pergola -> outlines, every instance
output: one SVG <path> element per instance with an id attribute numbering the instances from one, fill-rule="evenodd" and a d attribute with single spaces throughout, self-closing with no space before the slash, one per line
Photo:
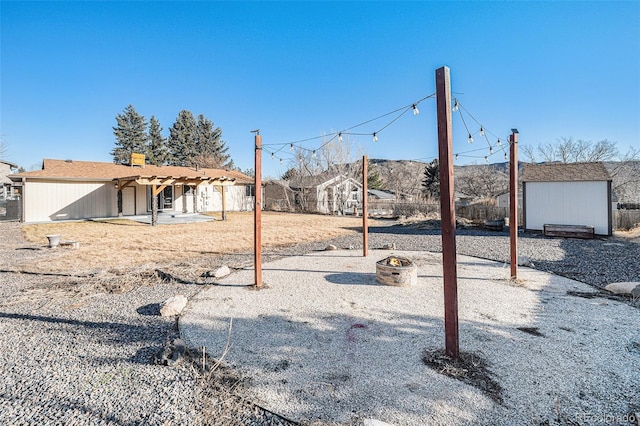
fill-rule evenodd
<path id="1" fill-rule="evenodd" d="M 158 205 L 158 194 L 168 186 L 172 185 L 183 186 L 190 186 L 195 190 L 200 184 L 207 183 L 220 188 L 222 196 L 222 219 L 226 220 L 226 187 L 231 186 L 235 184 L 236 178 L 224 176 L 215 177 L 199 175 L 187 176 L 189 175 L 171 176 L 167 175 L 163 176 L 159 175 L 141 175 L 137 175 L 115 178 L 114 180 L 116 188 L 118 191 L 118 214 L 120 215 L 123 209 L 122 196 L 122 190 L 126 187 L 134 183 L 145 186 L 151 186 L 152 191 L 152 226 L 157 225 Z M 197 212 L 196 199 L 194 196 L 193 201 L 194 212 Z"/>

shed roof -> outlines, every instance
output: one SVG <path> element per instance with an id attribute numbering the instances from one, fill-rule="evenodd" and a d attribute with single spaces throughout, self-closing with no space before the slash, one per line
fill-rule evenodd
<path id="1" fill-rule="evenodd" d="M 559 182 L 582 181 L 610 181 L 611 177 L 602 162 L 591 162 L 587 163 L 562 163 L 540 164 L 526 164 L 523 168 L 522 178 L 523 182 Z"/>
<path id="2" fill-rule="evenodd" d="M 197 170 L 192 167 L 144 165 L 146 167 L 134 167 L 127 165 L 103 162 L 45 159 L 41 170 L 26 172 L 10 175 L 13 178 L 59 179 L 78 180 L 82 179 L 97 180 L 106 180 L 157 177 L 179 177 L 183 179 L 199 180 L 204 178 L 215 179 L 226 179 L 233 180 L 237 183 L 246 184 L 253 183 L 253 179 L 237 171 L 230 171 L 219 169 L 201 168 Z"/>

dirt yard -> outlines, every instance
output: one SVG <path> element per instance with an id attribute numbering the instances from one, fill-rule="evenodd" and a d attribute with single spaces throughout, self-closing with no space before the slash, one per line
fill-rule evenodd
<path id="1" fill-rule="evenodd" d="M 15 267 L 24 272 L 88 272 L 96 269 L 125 268 L 153 264 L 157 266 L 210 255 L 253 252 L 253 223 L 254 217 L 252 212 L 228 213 L 227 221 L 216 220 L 211 222 L 152 226 L 123 219 L 100 221 L 53 223 L 26 225 L 21 228 L 25 238 L 36 245 L 48 246 L 47 235 L 60 235 L 63 241 L 76 241 L 80 243 L 79 248 L 56 248 L 55 256 L 48 257 L 47 263 L 18 263 Z M 265 212 L 262 216 L 262 236 L 263 248 L 326 240 L 344 235 L 361 232 L 362 218 Z"/>

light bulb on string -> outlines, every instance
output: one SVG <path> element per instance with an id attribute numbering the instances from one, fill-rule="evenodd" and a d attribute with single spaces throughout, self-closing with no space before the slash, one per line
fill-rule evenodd
<path id="1" fill-rule="evenodd" d="M 342 133 L 340 133 L 342 132 L 338 133 L 338 138 L 339 142 L 342 142 L 343 140 Z"/>
<path id="2" fill-rule="evenodd" d="M 283 160 L 281 157 L 279 160 L 280 165 L 281 164 L 283 164 Z"/>
<path id="3" fill-rule="evenodd" d="M 273 153 L 271 153 L 271 159 L 273 160 L 275 156 L 275 154 Z"/>
<path id="4" fill-rule="evenodd" d="M 292 142 L 290 145 L 290 151 L 293 151 L 294 149 L 294 145 Z"/>
<path id="5" fill-rule="evenodd" d="M 506 151 L 504 154 L 504 159 L 507 160 L 508 158 Z"/>
<path id="6" fill-rule="evenodd" d="M 489 163 L 488 156 L 485 156 L 484 158 L 486 163 Z"/>
<path id="7" fill-rule="evenodd" d="M 473 143 L 473 138 L 471 134 L 469 132 L 468 139 L 468 143 L 471 144 Z"/>
<path id="8" fill-rule="evenodd" d="M 485 136 L 485 131 L 482 125 L 480 129 L 480 134 L 481 136 Z"/>
<path id="9" fill-rule="evenodd" d="M 453 112 L 458 111 L 459 107 L 459 105 L 457 99 L 454 99 L 454 105 L 452 109 Z"/>
<path id="10" fill-rule="evenodd" d="M 377 134 L 375 131 L 373 134 L 373 142 L 377 142 L 378 140 Z"/>
<path id="11" fill-rule="evenodd" d="M 493 153 L 493 147 L 490 147 L 489 150 L 489 154 L 492 155 Z"/>
<path id="12" fill-rule="evenodd" d="M 316 155 L 316 150 L 313 150 L 312 153 L 312 157 L 314 157 L 315 159 Z"/>
<path id="13" fill-rule="evenodd" d="M 459 154 L 455 154 L 455 159 L 458 160 L 459 158 Z"/>
<path id="14" fill-rule="evenodd" d="M 497 142 L 497 146 L 502 146 L 502 143 L 500 139 L 498 139 Z"/>
<path id="15" fill-rule="evenodd" d="M 416 115 L 420 114 L 419 113 L 419 109 L 418 109 L 416 104 L 413 104 L 412 106 L 413 110 L 413 114 Z"/>

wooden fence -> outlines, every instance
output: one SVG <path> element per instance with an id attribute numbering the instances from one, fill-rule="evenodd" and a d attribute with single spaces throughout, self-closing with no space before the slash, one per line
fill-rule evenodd
<path id="1" fill-rule="evenodd" d="M 613 228 L 616 229 L 627 230 L 633 228 L 636 224 L 640 224 L 640 210 L 613 210 Z"/>

